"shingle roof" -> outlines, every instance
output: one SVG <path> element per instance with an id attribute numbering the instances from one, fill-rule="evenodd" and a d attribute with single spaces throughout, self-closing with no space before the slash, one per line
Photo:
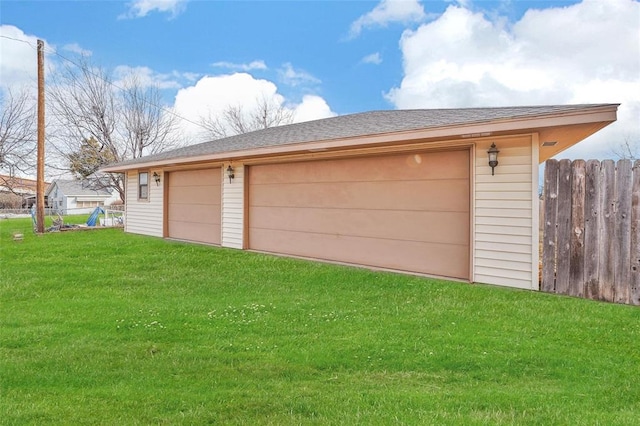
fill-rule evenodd
<path id="1" fill-rule="evenodd" d="M 159 161 L 238 151 L 249 149 L 355 137 L 460 125 L 482 123 L 501 120 L 544 116 L 607 106 L 613 104 L 584 104 L 580 105 L 565 105 L 481 108 L 398 110 L 375 111 L 346 115 L 265 129 L 202 143 L 122 162 L 116 165 L 128 165 L 153 161 Z"/>
<path id="2" fill-rule="evenodd" d="M 112 194 L 105 188 L 93 189 L 87 182 L 79 180 L 54 180 L 50 187 L 52 190 L 55 184 L 63 194 L 67 196 L 94 196 L 107 197 Z"/>

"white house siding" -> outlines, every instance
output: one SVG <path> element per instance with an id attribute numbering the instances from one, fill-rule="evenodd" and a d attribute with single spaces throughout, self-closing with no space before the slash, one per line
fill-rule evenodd
<path id="1" fill-rule="evenodd" d="M 138 171 L 130 171 L 127 173 L 126 192 L 126 216 L 125 231 L 128 232 L 153 236 L 163 237 L 164 187 L 165 174 L 160 171 L 156 171 L 161 175 L 161 179 L 160 186 L 156 184 L 151 176 L 154 171 L 149 171 L 149 197 L 148 201 L 139 201 L 137 196 L 138 186 Z"/>
<path id="2" fill-rule="evenodd" d="M 537 266 L 533 260 L 538 254 L 538 249 L 533 242 L 537 237 L 538 224 L 537 203 L 534 196 L 537 191 L 537 144 L 532 147 L 532 135 L 518 137 L 500 138 L 477 142 L 475 158 L 474 260 L 473 265 L 473 281 L 483 283 L 529 289 L 537 289 Z M 495 175 L 491 176 L 491 169 L 488 165 L 487 151 L 493 141 L 500 151 L 498 158 L 499 164 L 495 169 Z"/>
<path id="3" fill-rule="evenodd" d="M 244 233 L 244 205 L 245 167 L 239 164 L 232 164 L 234 171 L 234 179 L 230 182 L 225 170 L 229 164 L 224 164 L 222 168 L 223 177 L 222 194 L 222 238 L 221 245 L 224 247 L 243 249 Z"/>

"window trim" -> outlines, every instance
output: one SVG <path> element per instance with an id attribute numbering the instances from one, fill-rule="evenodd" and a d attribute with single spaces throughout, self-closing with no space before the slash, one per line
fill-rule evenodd
<path id="1" fill-rule="evenodd" d="M 148 170 L 138 171 L 137 182 L 137 200 L 139 201 L 148 202 L 150 198 L 150 189 L 149 180 L 150 174 Z M 143 174 L 146 175 L 146 183 L 144 184 L 141 183 L 141 177 Z M 143 186 L 146 186 L 146 197 L 142 197 L 142 190 Z"/>

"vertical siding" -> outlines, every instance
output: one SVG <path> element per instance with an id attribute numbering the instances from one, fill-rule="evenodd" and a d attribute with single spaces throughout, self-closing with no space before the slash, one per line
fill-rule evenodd
<path id="1" fill-rule="evenodd" d="M 138 175 L 138 171 L 129 171 L 127 174 L 126 191 L 126 216 L 125 231 L 133 233 L 154 236 L 163 237 L 164 189 L 165 174 L 160 171 L 156 171 L 161 174 L 161 180 L 160 185 L 157 185 L 151 176 L 154 171 L 150 171 L 149 180 L 149 201 L 138 201 L 137 195 L 138 185 L 137 186 Z"/>
<path id="2" fill-rule="evenodd" d="M 499 164 L 495 170 L 495 176 L 491 176 L 491 169 L 488 165 L 487 151 L 493 140 L 476 142 L 475 164 L 474 259 L 473 265 L 474 281 L 483 283 L 529 289 L 538 289 L 537 282 L 531 278 L 537 275 L 537 261 L 535 265 L 533 259 L 537 257 L 537 246 L 534 250 L 533 240 L 537 234 L 537 215 L 532 214 L 537 207 L 532 188 L 538 184 L 533 180 L 537 174 L 537 156 L 533 157 L 532 137 L 528 135 L 494 140 L 500 152 L 498 158 Z"/>
<path id="3" fill-rule="evenodd" d="M 223 177 L 222 194 L 222 240 L 221 245 L 225 247 L 243 249 L 244 217 L 244 198 L 245 176 L 245 166 L 236 163 L 231 166 L 234 168 L 234 179 L 230 182 L 226 174 L 226 169 L 229 164 L 224 164 L 222 168 Z"/>

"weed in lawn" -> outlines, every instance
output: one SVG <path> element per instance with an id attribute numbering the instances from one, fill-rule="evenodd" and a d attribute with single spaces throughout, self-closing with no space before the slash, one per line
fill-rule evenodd
<path id="1" fill-rule="evenodd" d="M 246 304 L 241 307 L 228 306 L 219 313 L 217 313 L 215 309 L 207 313 L 207 317 L 211 320 L 225 320 L 232 324 L 238 324 L 247 325 L 264 320 L 271 310 L 276 309 L 272 304 L 266 306 L 262 304 L 254 303 Z"/>
<path id="2" fill-rule="evenodd" d="M 116 329 L 119 330 L 142 328 L 148 330 L 163 330 L 165 327 L 160 321 L 158 313 L 151 309 L 144 311 L 140 309 L 135 317 L 128 319 L 124 319 L 116 320 Z"/>

